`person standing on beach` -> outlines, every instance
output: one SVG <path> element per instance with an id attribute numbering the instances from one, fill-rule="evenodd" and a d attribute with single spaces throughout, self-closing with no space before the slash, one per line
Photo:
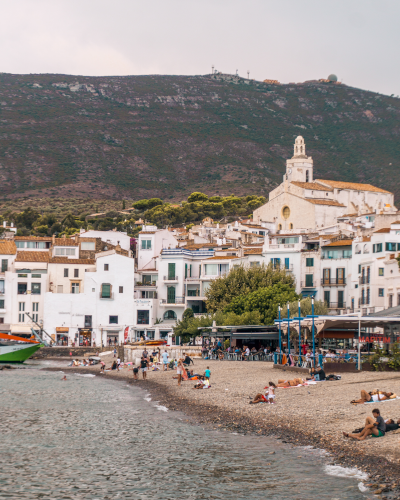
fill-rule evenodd
<path id="1" fill-rule="evenodd" d="M 143 380 L 145 380 L 147 377 L 147 368 L 148 362 L 146 358 L 142 356 L 141 361 L 141 368 Z"/>
<path id="2" fill-rule="evenodd" d="M 165 351 L 162 355 L 163 363 L 163 371 L 167 371 L 168 369 L 168 361 L 169 363 L 168 357 L 168 353 L 166 349 Z"/>
<path id="3" fill-rule="evenodd" d="M 119 371 L 121 363 L 121 361 L 119 357 L 117 359 L 117 370 Z"/>
<path id="4" fill-rule="evenodd" d="M 134 380 L 138 380 L 138 369 L 139 371 L 138 367 L 134 367 L 133 370 L 133 378 Z"/>
<path id="5" fill-rule="evenodd" d="M 178 386 L 182 385 L 181 384 L 183 371 L 185 370 L 185 369 L 183 365 L 182 359 L 179 359 L 177 367 L 178 382 Z"/>
<path id="6" fill-rule="evenodd" d="M 205 371 L 205 377 L 208 379 L 210 379 L 211 375 L 211 372 L 208 365 L 207 368 Z"/>
<path id="7" fill-rule="evenodd" d="M 269 382 L 268 393 L 268 399 L 270 404 L 274 404 L 275 394 L 275 390 L 276 386 L 273 382 Z"/>

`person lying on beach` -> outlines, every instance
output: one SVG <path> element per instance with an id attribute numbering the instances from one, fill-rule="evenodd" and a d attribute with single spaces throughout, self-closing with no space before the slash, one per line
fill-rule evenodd
<path id="1" fill-rule="evenodd" d="M 391 399 L 395 396 L 393 392 L 386 392 L 375 390 L 370 392 L 364 391 L 366 390 L 361 390 L 361 397 L 359 400 L 355 400 L 351 401 L 351 404 L 363 404 L 367 402 L 377 402 L 386 400 Z"/>
<path id="2" fill-rule="evenodd" d="M 295 387 L 299 385 L 304 384 L 304 380 L 300 378 L 294 378 L 296 379 L 288 380 L 279 379 L 276 387 L 284 388 L 287 387 Z"/>
<path id="3" fill-rule="evenodd" d="M 205 378 L 204 376 L 200 376 L 198 380 L 198 383 L 194 385 L 193 389 L 202 389 L 205 382 Z"/>
<path id="4" fill-rule="evenodd" d="M 385 433 L 386 432 L 397 430 L 400 428 L 400 419 L 396 420 L 398 421 L 396 422 L 392 419 L 387 419 L 386 421 L 385 419 L 386 429 Z"/>
<path id="5" fill-rule="evenodd" d="M 350 438 L 361 441 L 366 439 L 369 436 L 377 438 L 385 436 L 386 426 L 385 421 L 380 415 L 379 409 L 373 409 L 372 412 L 373 417 L 367 417 L 364 429 L 359 433 L 347 433 L 343 432 L 343 435 Z"/>

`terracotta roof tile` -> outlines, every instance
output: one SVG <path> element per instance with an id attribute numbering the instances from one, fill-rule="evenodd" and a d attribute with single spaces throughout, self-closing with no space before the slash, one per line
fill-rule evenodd
<path id="1" fill-rule="evenodd" d="M 335 200 L 316 199 L 304 198 L 302 198 L 309 202 L 313 204 L 320 205 L 327 205 L 340 207 L 344 207 L 346 206 L 342 204 Z"/>
<path id="2" fill-rule="evenodd" d="M 390 233 L 390 230 L 392 229 L 388 228 L 382 228 L 376 231 L 374 231 L 374 234 L 379 233 Z"/>
<path id="3" fill-rule="evenodd" d="M 258 249 L 254 248 L 255 249 L 250 249 L 244 250 L 244 255 L 257 254 L 261 255 L 262 253 L 262 248 Z"/>
<path id="4" fill-rule="evenodd" d="M 157 232 L 155 231 L 140 231 L 139 234 L 154 234 Z"/>
<path id="5" fill-rule="evenodd" d="M 352 239 L 348 239 L 346 240 L 338 240 L 322 246 L 324 246 L 324 247 L 343 246 L 351 246 L 353 241 Z"/>
<path id="6" fill-rule="evenodd" d="M 207 261 L 210 260 L 226 260 L 239 258 L 236 256 L 215 256 L 206 259 Z"/>
<path id="7" fill-rule="evenodd" d="M 91 265 L 95 265 L 96 261 L 95 259 L 69 259 L 66 257 L 54 257 L 49 259 L 49 263 L 53 264 L 80 264 Z"/>
<path id="8" fill-rule="evenodd" d="M 316 179 L 316 181 L 330 185 L 333 188 L 342 189 L 346 189 L 362 191 L 366 191 L 386 193 L 390 193 L 390 192 L 377 187 L 373 186 L 369 184 L 355 183 L 338 181 L 334 181 L 322 179 Z"/>
<path id="9" fill-rule="evenodd" d="M 395 224 L 400 224 L 400 220 L 398 221 L 396 221 L 391 223 L 392 225 Z"/>
<path id="10" fill-rule="evenodd" d="M 5 241 L 0 241 L 0 255 L 15 255 L 17 252 L 17 250 L 15 242 L 11 240 L 3 240 Z"/>
<path id="11" fill-rule="evenodd" d="M 15 262 L 49 262 L 49 258 L 50 258 L 49 252 L 43 251 L 18 251 L 16 257 Z"/>
<path id="12" fill-rule="evenodd" d="M 304 182 L 292 181 L 291 184 L 292 184 L 305 189 L 315 190 L 322 191 L 333 191 L 333 189 L 329 187 L 325 186 L 322 185 L 315 182 Z"/>
<path id="13" fill-rule="evenodd" d="M 55 241 L 54 246 L 78 246 L 79 244 L 74 240 L 70 238 L 55 238 Z"/>
<path id="14" fill-rule="evenodd" d="M 49 237 L 45 237 L 31 236 L 16 236 L 15 235 L 14 240 L 19 241 L 46 241 L 51 242 L 53 238 Z"/>

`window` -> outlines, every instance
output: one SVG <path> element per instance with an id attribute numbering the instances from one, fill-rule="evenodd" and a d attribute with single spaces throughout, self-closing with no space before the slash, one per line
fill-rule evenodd
<path id="1" fill-rule="evenodd" d="M 331 284 L 330 281 L 331 271 L 332 270 L 324 268 L 326 269 L 323 269 L 323 284 L 327 285 Z"/>
<path id="2" fill-rule="evenodd" d="M 8 269 L 8 259 L 2 259 L 1 264 L 1 272 L 6 272 Z"/>
<path id="3" fill-rule="evenodd" d="M 119 293 L 123 293 L 123 286 L 119 286 Z"/>
<path id="4" fill-rule="evenodd" d="M 27 283 L 18 283 L 18 289 L 17 293 L 20 294 L 26 294 L 27 292 Z"/>
<path id="5" fill-rule="evenodd" d="M 175 287 L 167 287 L 167 303 L 170 304 L 174 304 L 176 299 L 176 292 Z"/>
<path id="6" fill-rule="evenodd" d="M 388 251 L 396 251 L 396 243 L 390 242 L 386 242 L 385 246 L 385 250 Z"/>
<path id="7" fill-rule="evenodd" d="M 218 274 L 218 265 L 216 264 L 205 264 L 204 267 L 204 274 L 207 276 L 217 276 Z"/>
<path id="8" fill-rule="evenodd" d="M 330 291 L 324 291 L 324 302 L 329 309 L 330 306 Z"/>
<path id="9" fill-rule="evenodd" d="M 85 250 L 94 251 L 95 249 L 95 242 L 81 242 L 81 250 Z"/>
<path id="10" fill-rule="evenodd" d="M 79 276 L 79 269 L 74 269 L 74 278 L 78 278 Z"/>
<path id="11" fill-rule="evenodd" d="M 313 267 L 314 265 L 314 258 L 306 258 L 306 267 Z"/>
<path id="12" fill-rule="evenodd" d="M 391 293 L 389 296 L 389 308 L 392 308 L 393 306 L 393 296 Z"/>
<path id="13" fill-rule="evenodd" d="M 271 263 L 274 268 L 276 268 L 280 267 L 280 258 L 271 258 Z"/>
<path id="14" fill-rule="evenodd" d="M 138 310 L 137 313 L 137 324 L 149 324 L 149 310 Z"/>
<path id="15" fill-rule="evenodd" d="M 35 279 L 39 279 L 41 278 L 41 274 L 32 274 L 31 277 Z"/>
<path id="16" fill-rule="evenodd" d="M 155 336 L 155 331 L 147 330 L 146 334 L 149 340 L 154 340 Z"/>
<path id="17" fill-rule="evenodd" d="M 308 184 L 309 180 L 309 172 L 310 171 L 306 170 L 306 181 Z"/>
<path id="18" fill-rule="evenodd" d="M 109 271 L 109 264 L 104 264 L 104 271 Z"/>
<path id="19" fill-rule="evenodd" d="M 57 247 L 56 249 L 55 247 L 55 255 L 58 256 L 65 256 L 63 255 L 71 256 L 75 256 L 75 248 L 61 248 Z"/>
<path id="20" fill-rule="evenodd" d="M 358 265 L 358 272 L 360 275 L 361 271 L 361 265 Z"/>
<path id="21" fill-rule="evenodd" d="M 19 302 L 19 322 L 24 322 L 24 317 L 25 317 L 24 313 L 25 309 L 25 302 Z"/>
<path id="22" fill-rule="evenodd" d="M 84 318 L 84 327 L 87 328 L 91 328 L 92 326 L 92 316 L 90 315 L 85 315 Z"/>
<path id="23" fill-rule="evenodd" d="M 78 283 L 72 283 L 71 286 L 71 293 L 75 294 L 79 294 L 80 292 L 79 293 L 80 284 Z"/>
<path id="24" fill-rule="evenodd" d="M 251 262 L 250 263 L 250 267 L 260 267 L 260 262 L 253 261 Z"/>
<path id="25" fill-rule="evenodd" d="M 398 294 L 397 297 L 397 305 L 400 306 L 400 294 Z"/>
<path id="26" fill-rule="evenodd" d="M 4 280 L 0 280 L 0 294 L 4 294 L 5 292 L 5 282 Z"/>
<path id="27" fill-rule="evenodd" d="M 291 222 L 289 225 L 289 229 L 293 230 L 291 229 L 293 229 L 293 225 Z"/>
<path id="28" fill-rule="evenodd" d="M 289 258 L 285 258 L 285 269 L 289 269 L 290 267 L 290 260 Z"/>
<path id="29" fill-rule="evenodd" d="M 379 268 L 378 273 L 379 276 L 384 276 L 384 268 Z"/>
<path id="30" fill-rule="evenodd" d="M 306 277 L 306 281 L 305 286 L 308 287 L 313 287 L 313 274 L 306 274 L 305 279 Z"/>
<path id="31" fill-rule="evenodd" d="M 68 277 L 69 275 L 69 270 L 68 268 L 64 268 L 64 277 Z"/>
<path id="32" fill-rule="evenodd" d="M 39 318 L 38 319 L 38 315 L 39 303 L 35 302 L 37 303 L 32 303 L 32 317 L 33 321 L 37 323 Z"/>
<path id="33" fill-rule="evenodd" d="M 144 299 L 150 299 L 157 298 L 157 292 L 155 291 L 141 291 L 141 298 Z"/>
<path id="34" fill-rule="evenodd" d="M 344 291 L 338 291 L 338 308 L 340 309 L 344 308 Z"/>
<path id="35" fill-rule="evenodd" d="M 28 274 L 24 273 L 22 274 L 18 274 L 18 277 L 21 278 L 27 278 L 28 276 Z"/>
<path id="36" fill-rule="evenodd" d="M 371 289 L 367 288 L 366 293 L 366 304 L 368 305 L 370 302 L 370 290 Z"/>
<path id="37" fill-rule="evenodd" d="M 282 230 L 282 224 L 279 224 L 278 226 L 278 230 Z"/>
<path id="38" fill-rule="evenodd" d="M 141 240 L 141 248 L 142 250 L 146 250 L 151 249 L 151 241 L 153 240 L 149 239 L 151 240 Z"/>
<path id="39" fill-rule="evenodd" d="M 176 268 L 175 263 L 168 263 L 168 280 L 175 280 L 176 276 L 175 269 L 176 271 Z"/>
<path id="40" fill-rule="evenodd" d="M 336 283 L 341 285 L 345 284 L 345 268 L 340 268 L 336 269 Z"/>
<path id="41" fill-rule="evenodd" d="M 111 285 L 109 284 L 102 284 L 101 293 L 101 298 L 111 298 Z"/>
<path id="42" fill-rule="evenodd" d="M 1 299 L 0 302 L 0 309 L 4 309 L 5 302 L 4 299 Z"/>
<path id="43" fill-rule="evenodd" d="M 169 310 L 164 313 L 164 319 L 169 320 L 176 320 L 177 318 L 177 316 L 175 312 L 171 310 Z"/>
<path id="44" fill-rule="evenodd" d="M 58 285 L 57 288 L 57 293 L 63 293 L 63 285 Z"/>
<path id="45" fill-rule="evenodd" d="M 282 210 L 282 215 L 285 220 L 287 220 L 290 216 L 290 208 L 287 206 L 285 206 Z"/>
<path id="46" fill-rule="evenodd" d="M 109 324 L 118 324 L 118 316 L 109 316 Z"/>
<path id="47" fill-rule="evenodd" d="M 384 288 L 379 288 L 378 291 L 378 296 L 380 297 L 384 297 Z"/>
<path id="48" fill-rule="evenodd" d="M 373 244 L 373 253 L 378 253 L 382 252 L 382 243 L 377 243 L 379 244 Z"/>
<path id="49" fill-rule="evenodd" d="M 32 241 L 28 241 L 26 246 L 28 247 L 26 248 L 36 248 L 36 242 Z"/>
<path id="50" fill-rule="evenodd" d="M 294 244 L 299 242 L 299 237 L 280 237 L 282 238 L 277 238 L 277 243 L 280 244 Z"/>
<path id="51" fill-rule="evenodd" d="M 19 248 L 25 248 L 25 242 L 21 241 L 16 241 L 15 244 L 16 242 L 16 247 Z"/>
<path id="52" fill-rule="evenodd" d="M 40 294 L 41 292 L 41 284 L 39 283 L 32 283 L 31 286 L 31 294 Z"/>

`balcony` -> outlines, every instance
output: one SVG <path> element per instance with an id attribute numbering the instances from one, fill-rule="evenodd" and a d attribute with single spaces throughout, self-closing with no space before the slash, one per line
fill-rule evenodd
<path id="1" fill-rule="evenodd" d="M 346 278 L 322 278 L 321 281 L 321 285 L 324 286 L 342 286 L 346 285 Z"/>
<path id="2" fill-rule="evenodd" d="M 178 281 L 178 277 L 176 276 L 164 276 L 164 278 L 163 276 L 164 282 L 174 282 Z"/>
<path id="3" fill-rule="evenodd" d="M 344 302 L 325 302 L 325 304 L 328 308 L 329 309 L 346 309 L 346 303 Z"/>
<path id="4" fill-rule="evenodd" d="M 185 304 L 185 297 L 175 297 L 174 299 L 170 298 L 166 299 L 160 299 L 160 306 L 174 306 L 172 305 L 180 306 L 184 306 Z"/>
<path id="5" fill-rule="evenodd" d="M 363 285 L 366 284 L 370 284 L 370 276 L 368 275 L 360 276 L 359 279 L 359 284 Z"/>
<path id="6" fill-rule="evenodd" d="M 141 282 L 139 281 L 135 283 L 135 287 L 139 288 L 140 287 L 156 287 L 157 285 L 158 284 L 154 281 L 155 282 Z"/>

